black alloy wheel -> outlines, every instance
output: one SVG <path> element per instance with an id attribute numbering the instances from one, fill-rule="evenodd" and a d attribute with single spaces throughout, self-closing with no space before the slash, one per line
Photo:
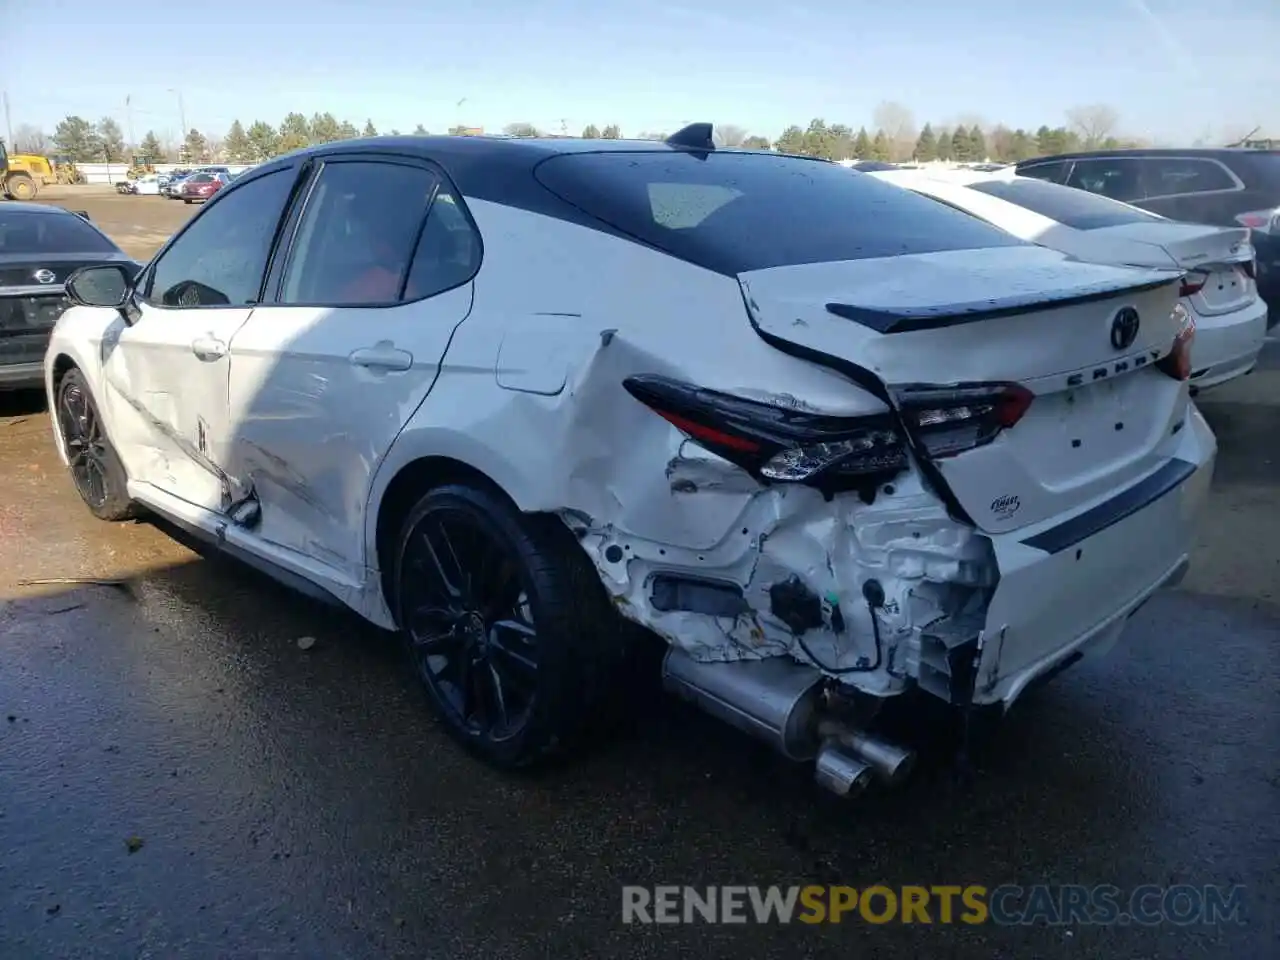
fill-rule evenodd
<path id="1" fill-rule="evenodd" d="M 500 541 L 468 511 L 439 507 L 422 516 L 405 547 L 404 566 L 420 585 L 414 601 L 406 606 L 404 626 L 412 646 L 420 679 L 450 716 L 450 722 L 485 743 L 497 744 L 515 738 L 527 723 L 536 698 L 538 663 L 538 634 L 529 603 L 529 591 Z"/>
<path id="2" fill-rule="evenodd" d="M 477 755 L 502 768 L 523 768 L 571 749 L 608 730 L 621 695 L 629 631 L 622 628 L 593 566 L 562 522 L 555 517 L 522 514 L 497 492 L 467 484 L 449 484 L 426 492 L 403 522 L 396 557 L 393 605 L 411 663 L 433 707 L 452 736 Z"/>
<path id="3" fill-rule="evenodd" d="M 80 371 L 73 369 L 64 376 L 58 386 L 56 418 L 69 464 L 69 469 L 78 494 L 94 515 L 105 520 L 122 520 L 133 516 L 134 508 L 128 497 L 126 475 L 118 456 L 106 436 L 98 408 Z"/>

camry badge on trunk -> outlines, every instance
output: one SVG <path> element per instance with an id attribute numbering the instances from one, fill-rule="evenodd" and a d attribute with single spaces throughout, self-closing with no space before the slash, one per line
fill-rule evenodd
<path id="1" fill-rule="evenodd" d="M 46 284 L 53 283 L 57 276 L 51 271 L 47 269 L 39 269 L 33 275 L 34 279 L 41 284 Z"/>
<path id="2" fill-rule="evenodd" d="M 1131 346 L 1136 339 L 1140 326 L 1140 318 L 1138 312 L 1133 307 L 1124 307 L 1115 314 L 1111 327 L 1110 340 L 1114 350 L 1124 350 Z"/>

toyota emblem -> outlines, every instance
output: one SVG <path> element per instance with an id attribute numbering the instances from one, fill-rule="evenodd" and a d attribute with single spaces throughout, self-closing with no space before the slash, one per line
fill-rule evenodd
<path id="1" fill-rule="evenodd" d="M 33 276 L 36 281 L 41 284 L 48 284 L 52 283 L 56 280 L 56 276 L 53 271 L 46 269 L 40 269 L 35 272 Z"/>
<path id="2" fill-rule="evenodd" d="M 1115 314 L 1111 325 L 1110 340 L 1114 349 L 1118 351 L 1125 350 L 1133 344 L 1137 337 L 1140 327 L 1140 318 L 1138 312 L 1133 307 L 1124 307 Z"/>

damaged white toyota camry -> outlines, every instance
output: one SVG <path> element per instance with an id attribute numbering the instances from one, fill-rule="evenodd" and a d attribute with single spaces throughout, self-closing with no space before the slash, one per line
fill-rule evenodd
<path id="1" fill-rule="evenodd" d="M 80 270 L 46 356 L 46 375 L 57 445 L 87 506 L 105 520 L 146 508 L 290 583 L 399 631 L 432 703 L 456 738 L 499 766 L 524 766 L 579 742 L 621 704 L 634 642 L 654 633 L 668 644 L 665 685 L 816 769 L 818 782 L 841 794 L 906 771 L 911 753 L 866 732 L 862 720 L 888 698 L 916 690 L 960 706 L 1011 704 L 1030 684 L 1115 641 L 1133 611 L 1186 570 L 1195 516 L 1209 488 L 1216 442 L 1187 395 L 1193 324 L 1179 303 L 1180 273 L 1089 264 L 1025 243 L 946 206 L 821 160 L 715 149 L 703 123 L 659 143 L 411 137 L 338 142 L 266 162 L 217 194 L 134 279 L 112 265 Z"/>

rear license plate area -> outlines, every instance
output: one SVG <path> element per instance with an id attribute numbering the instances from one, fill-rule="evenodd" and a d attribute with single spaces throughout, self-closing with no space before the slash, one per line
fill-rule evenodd
<path id="1" fill-rule="evenodd" d="M 63 295 L 51 296 L 9 297 L 0 298 L 0 336 L 8 336 L 52 329 L 58 318 L 70 305 L 69 300 Z"/>

